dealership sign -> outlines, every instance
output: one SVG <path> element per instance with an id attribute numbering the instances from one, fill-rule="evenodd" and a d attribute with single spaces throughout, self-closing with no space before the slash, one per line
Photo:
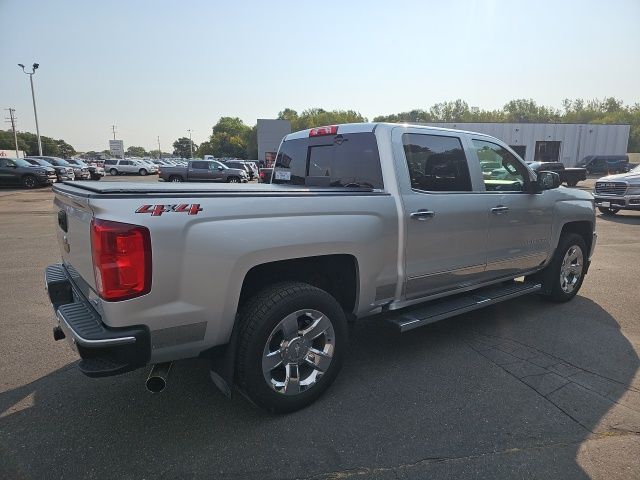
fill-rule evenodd
<path id="1" fill-rule="evenodd" d="M 109 140 L 109 146 L 110 154 L 115 157 L 124 158 L 124 148 L 123 141 L 121 140 Z"/>

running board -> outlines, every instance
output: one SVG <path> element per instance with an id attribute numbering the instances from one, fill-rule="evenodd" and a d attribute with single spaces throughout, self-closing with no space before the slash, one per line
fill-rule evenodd
<path id="1" fill-rule="evenodd" d="M 541 284 L 533 282 L 513 282 L 494 285 L 469 292 L 428 302 L 425 306 L 418 307 L 402 313 L 388 320 L 393 323 L 403 332 L 447 318 L 471 311 L 516 297 L 540 291 Z"/>

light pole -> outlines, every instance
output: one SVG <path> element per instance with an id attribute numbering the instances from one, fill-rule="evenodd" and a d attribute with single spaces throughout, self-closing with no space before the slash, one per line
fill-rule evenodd
<path id="1" fill-rule="evenodd" d="M 189 134 L 190 146 L 190 159 L 193 159 L 193 144 L 191 136 L 192 130 L 190 129 L 188 129 Z"/>
<path id="2" fill-rule="evenodd" d="M 41 139 L 39 129 L 37 113 L 33 81 L 33 76 L 36 70 L 38 69 L 39 65 L 37 62 L 32 65 L 32 71 L 30 72 L 26 71 L 24 64 L 18 64 L 22 69 L 25 74 L 29 75 L 32 97 L 34 112 L 37 135 L 39 154 L 41 156 L 43 156 Z"/>

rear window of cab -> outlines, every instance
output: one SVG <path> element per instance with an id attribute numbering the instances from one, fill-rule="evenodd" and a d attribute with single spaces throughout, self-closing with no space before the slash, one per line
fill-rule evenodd
<path id="1" fill-rule="evenodd" d="M 282 143 L 278 153 L 272 179 L 273 183 L 303 186 L 341 187 L 362 187 L 376 189 L 383 189 L 383 182 L 377 143 L 374 133 L 369 132 L 310 137 L 288 140 Z"/>

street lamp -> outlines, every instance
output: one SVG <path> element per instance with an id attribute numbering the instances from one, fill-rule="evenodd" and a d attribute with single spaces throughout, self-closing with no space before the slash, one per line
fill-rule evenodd
<path id="1" fill-rule="evenodd" d="M 190 146 L 190 159 L 193 159 L 193 144 L 191 136 L 192 130 L 190 129 L 188 129 L 189 134 Z"/>
<path id="2" fill-rule="evenodd" d="M 39 154 L 41 156 L 43 155 L 42 146 L 39 128 L 38 121 L 36 105 L 34 90 L 33 80 L 33 76 L 36 70 L 38 69 L 39 65 L 37 62 L 32 65 L 32 71 L 30 72 L 26 71 L 24 64 L 18 64 L 18 66 L 22 68 L 23 72 L 24 73 L 30 76 L 30 82 L 32 97 L 34 112 L 36 127 L 38 144 Z"/>

